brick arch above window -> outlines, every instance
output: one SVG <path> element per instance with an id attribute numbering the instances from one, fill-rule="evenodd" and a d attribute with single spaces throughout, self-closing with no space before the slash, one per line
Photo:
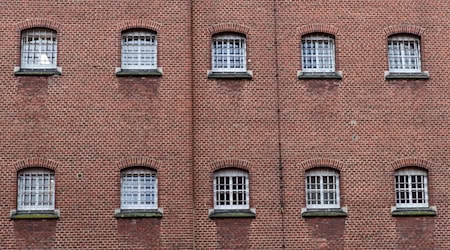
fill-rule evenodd
<path id="1" fill-rule="evenodd" d="M 404 24 L 402 25 L 397 25 L 391 26 L 384 28 L 384 30 L 386 37 L 389 37 L 393 35 L 400 34 L 410 34 L 415 35 L 421 37 L 425 33 L 425 29 L 417 26 Z"/>
<path id="2" fill-rule="evenodd" d="M 311 24 L 302 26 L 297 29 L 297 32 L 300 37 L 304 36 L 305 35 L 315 33 L 322 33 L 331 35 L 335 36 L 339 33 L 339 29 L 337 27 L 330 25 L 321 23 L 317 23 L 315 24 Z"/>
<path id="3" fill-rule="evenodd" d="M 33 28 L 44 28 L 51 29 L 57 32 L 58 33 L 61 31 L 62 25 L 54 20 L 40 18 L 38 19 L 32 19 L 26 20 L 16 24 L 17 29 L 20 31 Z"/>
<path id="4" fill-rule="evenodd" d="M 122 22 L 118 24 L 118 29 L 122 32 L 126 31 L 130 29 L 145 29 L 159 33 L 163 25 L 159 23 L 151 20 L 139 19 L 137 20 L 131 20 Z"/>
<path id="5" fill-rule="evenodd" d="M 241 34 L 248 36 L 250 29 L 248 26 L 243 25 L 235 23 L 223 23 L 214 25 L 208 27 L 208 31 L 211 36 L 220 33 L 229 32 Z"/>
<path id="6" fill-rule="evenodd" d="M 230 168 L 234 168 L 244 170 L 250 173 L 252 169 L 252 164 L 249 162 L 244 160 L 236 159 L 222 159 L 224 160 L 219 160 L 212 163 L 210 167 L 212 172 L 214 172 L 218 170 Z"/>
<path id="7" fill-rule="evenodd" d="M 28 158 L 30 159 L 25 159 L 17 162 L 14 164 L 16 171 L 19 171 L 23 169 L 36 167 L 49 169 L 55 171 L 57 171 L 56 170 L 60 164 L 58 162 L 51 160 L 43 158 Z"/>
<path id="8" fill-rule="evenodd" d="M 339 171 L 339 172 L 343 170 L 345 166 L 346 165 L 342 162 L 337 160 L 332 159 L 316 158 L 318 159 L 313 159 L 307 160 L 301 163 L 300 164 L 301 169 L 305 171 L 315 168 L 331 168 Z"/>
<path id="9" fill-rule="evenodd" d="M 395 171 L 399 169 L 407 167 L 411 167 L 422 168 L 429 171 L 430 170 L 433 168 L 434 164 L 431 162 L 423 159 L 415 158 L 403 158 L 405 159 L 400 159 L 393 162 L 391 162 L 391 171 Z"/>
<path id="10" fill-rule="evenodd" d="M 152 158 L 142 157 L 130 157 L 132 158 L 127 158 L 120 161 L 116 163 L 116 165 L 119 171 L 121 171 L 125 169 L 136 167 L 145 167 L 150 168 L 158 172 L 161 168 L 161 163 L 158 161 Z"/>

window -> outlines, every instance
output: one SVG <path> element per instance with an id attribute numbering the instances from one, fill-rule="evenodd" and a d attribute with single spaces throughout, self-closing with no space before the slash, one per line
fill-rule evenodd
<path id="1" fill-rule="evenodd" d="M 302 72 L 335 72 L 335 48 L 334 37 L 328 35 L 322 34 L 314 34 L 302 37 Z"/>
<path id="2" fill-rule="evenodd" d="M 397 35 L 389 37 L 388 42 L 389 71 L 396 73 L 412 73 L 421 71 L 420 46 L 420 42 L 419 38 L 414 36 L 408 35 Z"/>
<path id="3" fill-rule="evenodd" d="M 57 35 L 55 31 L 47 29 L 40 28 L 38 29 L 32 29 L 26 30 L 22 32 L 21 41 L 21 68 L 24 69 L 57 69 Z"/>
<path id="4" fill-rule="evenodd" d="M 249 209 L 249 192 L 248 173 L 242 170 L 236 169 L 226 169 L 222 170 L 219 170 L 214 173 L 214 209 Z"/>
<path id="5" fill-rule="evenodd" d="M 319 168 L 310 170 L 306 174 L 306 201 L 308 209 L 317 209 L 340 208 L 339 187 L 339 174 L 336 170 L 327 168 Z"/>
<path id="6" fill-rule="evenodd" d="M 246 40 L 244 36 L 235 34 L 221 34 L 213 37 L 212 46 L 212 72 L 246 72 Z"/>
<path id="7" fill-rule="evenodd" d="M 157 176 L 155 171 L 149 169 L 143 168 L 131 168 L 133 169 L 128 169 L 121 172 L 121 209 L 157 209 Z"/>
<path id="8" fill-rule="evenodd" d="M 50 170 L 39 168 L 31 168 L 23 170 L 18 173 L 18 210 L 54 210 L 55 196 L 55 187 L 54 172 Z"/>
<path id="9" fill-rule="evenodd" d="M 122 69 L 135 70 L 146 70 L 157 69 L 157 37 L 156 33 L 150 31 L 144 30 L 130 30 L 122 33 L 122 42 L 121 46 L 122 50 L 121 55 L 122 53 Z"/>
<path id="10" fill-rule="evenodd" d="M 424 207 L 428 207 L 428 200 L 427 177 L 427 173 L 425 170 L 416 168 L 403 168 L 395 172 L 395 182 L 396 204 L 397 208 Z"/>

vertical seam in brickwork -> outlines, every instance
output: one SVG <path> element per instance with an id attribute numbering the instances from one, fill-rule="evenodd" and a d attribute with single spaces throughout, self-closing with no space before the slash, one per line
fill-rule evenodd
<path id="1" fill-rule="evenodd" d="M 190 91 L 191 99 L 191 127 L 192 131 L 191 136 L 191 158 L 192 162 L 191 163 L 192 199 L 192 249 L 195 249 L 196 235 L 196 231 L 195 208 L 195 202 L 196 192 L 194 176 L 195 160 L 194 153 L 195 155 L 195 147 L 194 149 L 195 141 L 195 137 L 194 124 L 195 118 L 194 103 L 194 76 L 193 61 L 194 63 L 193 54 L 193 48 L 194 40 L 193 27 L 194 23 L 193 18 L 194 20 L 193 0 L 189 1 L 190 7 L 190 16 L 189 14 L 190 22 L 190 35 L 191 41 L 189 55 L 191 60 L 190 71 L 191 69 L 190 81 L 191 87 Z"/>

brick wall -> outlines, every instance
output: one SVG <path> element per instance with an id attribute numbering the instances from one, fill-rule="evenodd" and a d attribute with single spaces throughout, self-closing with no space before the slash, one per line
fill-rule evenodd
<path id="1" fill-rule="evenodd" d="M 0 186 L 0 249 L 66 249 L 70 248 L 115 249 L 299 249 L 369 249 L 450 248 L 448 228 L 449 214 L 447 197 L 449 152 L 449 50 L 450 23 L 448 2 L 443 0 L 423 1 L 285 1 L 228 0 L 224 1 L 129 1 L 19 1 L 5 0 L 0 3 Z M 10 211 L 17 208 L 17 170 L 32 166 L 48 167 L 55 170 L 56 188 L 56 208 L 61 211 L 59 220 L 9 220 Z M 158 174 L 158 206 L 164 210 L 162 218 L 114 218 L 114 211 L 120 207 L 120 170 L 134 165 L 154 168 Z M 256 209 L 256 218 L 210 219 L 208 213 L 213 207 L 213 171 L 228 167 L 243 169 L 249 173 L 250 189 L 250 207 Z M 34 27 L 49 27 L 58 33 L 58 66 L 62 67 L 62 76 L 14 76 L 14 67 L 20 65 L 20 30 Z M 148 28 L 158 33 L 158 65 L 163 71 L 162 77 L 116 77 L 115 71 L 120 65 L 120 33 L 128 28 Z M 302 218 L 301 209 L 306 207 L 304 178 L 306 169 L 325 165 L 340 172 L 341 206 L 349 209 L 347 218 Z M 394 170 L 413 165 L 428 170 L 429 204 L 438 208 L 437 217 L 393 217 L 390 210 L 394 205 Z M 336 38 L 336 70 L 344 72 L 342 80 L 297 80 L 297 71 L 301 69 L 300 56 L 301 35 L 316 32 L 328 33 Z M 253 72 L 252 80 L 207 79 L 207 71 L 211 69 L 211 36 L 222 32 L 234 32 L 245 36 L 247 45 L 247 69 Z M 388 70 L 387 39 L 388 35 L 406 32 L 420 35 L 422 70 L 430 73 L 430 80 L 384 80 L 384 72 Z"/>

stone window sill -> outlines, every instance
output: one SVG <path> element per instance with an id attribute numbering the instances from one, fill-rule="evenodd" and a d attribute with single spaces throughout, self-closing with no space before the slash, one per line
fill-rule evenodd
<path id="1" fill-rule="evenodd" d="M 118 68 L 116 70 L 116 76 L 121 77 L 133 76 L 138 77 L 150 77 L 155 76 L 153 77 L 158 77 L 162 76 L 162 70 L 161 68 L 148 70 L 130 70 Z"/>
<path id="2" fill-rule="evenodd" d="M 20 211 L 12 210 L 10 214 L 10 218 L 11 220 L 32 219 L 59 219 L 60 215 L 59 214 L 59 210 L 40 210 L 32 211 L 34 210 Z"/>
<path id="3" fill-rule="evenodd" d="M 429 73 L 428 71 L 413 73 L 395 73 L 387 71 L 385 73 L 385 79 L 388 80 L 427 80 L 430 78 Z"/>
<path id="4" fill-rule="evenodd" d="M 308 72 L 298 71 L 297 74 L 297 76 L 299 80 L 316 79 L 332 79 L 341 80 L 342 78 L 342 71 L 330 72 Z"/>
<path id="5" fill-rule="evenodd" d="M 343 208 L 323 209 L 311 209 L 303 208 L 301 213 L 302 217 L 306 218 L 319 217 L 347 217 L 348 211 L 346 207 L 341 207 Z"/>
<path id="6" fill-rule="evenodd" d="M 59 67 L 55 69 L 22 69 L 19 67 L 15 67 L 14 70 L 14 75 L 17 76 L 48 76 L 61 75 L 62 73 L 62 69 L 63 68 Z"/>
<path id="7" fill-rule="evenodd" d="M 210 209 L 209 212 L 209 218 L 256 218 L 256 209 L 252 208 L 250 209 Z"/>
<path id="8" fill-rule="evenodd" d="M 435 216 L 437 215 L 437 211 L 436 207 L 422 208 L 398 208 L 394 207 L 391 209 L 391 213 L 393 217 L 403 217 L 401 216 L 408 217 L 427 216 Z"/>
<path id="9" fill-rule="evenodd" d="M 125 210 L 120 209 L 116 209 L 115 213 L 115 217 L 118 218 L 162 218 L 163 216 L 163 209 L 159 208 L 157 209 L 123 209 Z"/>
<path id="10" fill-rule="evenodd" d="M 207 73 L 208 80 L 209 79 L 244 79 L 251 80 L 253 76 L 253 75 L 252 71 L 240 72 L 214 72 L 210 70 Z"/>

